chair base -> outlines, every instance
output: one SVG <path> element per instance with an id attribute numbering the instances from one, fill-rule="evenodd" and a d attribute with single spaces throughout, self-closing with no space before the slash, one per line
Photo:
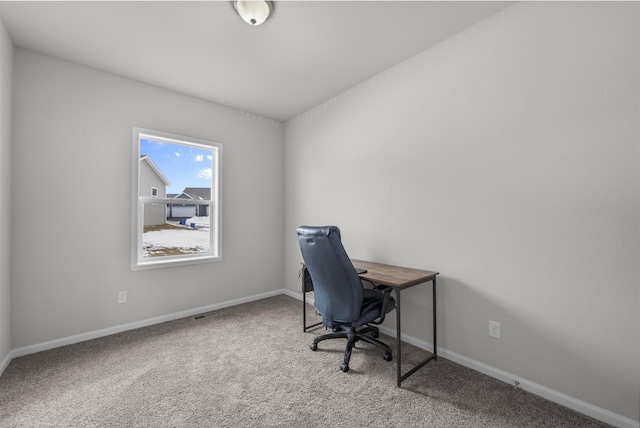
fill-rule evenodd
<path id="1" fill-rule="evenodd" d="M 342 338 L 346 338 L 347 342 L 344 355 L 343 362 L 340 367 L 343 372 L 347 372 L 349 369 L 349 363 L 353 348 L 356 343 L 361 340 L 371 344 L 385 351 L 384 358 L 387 362 L 392 360 L 392 352 L 390 347 L 382 342 L 376 339 L 379 335 L 379 328 L 370 325 L 366 325 L 358 331 L 355 327 L 343 327 L 339 330 L 334 330 L 334 332 L 319 336 L 315 338 L 310 348 L 313 352 L 317 350 L 317 344 L 322 341 L 330 339 Z M 372 333 L 372 336 L 367 336 L 367 333 Z"/>

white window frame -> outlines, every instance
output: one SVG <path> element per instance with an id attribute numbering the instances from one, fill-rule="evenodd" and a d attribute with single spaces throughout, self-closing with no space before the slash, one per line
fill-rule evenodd
<path id="1" fill-rule="evenodd" d="M 223 260 L 222 253 L 222 180 L 223 176 L 222 167 L 222 144 L 205 140 L 141 128 L 134 127 L 132 135 L 132 213 L 131 270 L 139 270 L 219 261 Z M 144 258 L 143 253 L 144 203 L 175 203 L 177 199 L 146 196 L 141 196 L 139 187 L 140 175 L 140 142 L 142 138 L 203 149 L 213 151 L 212 170 L 214 174 L 211 190 L 211 201 L 195 200 L 191 201 L 182 199 L 178 202 L 191 205 L 209 205 L 210 232 L 208 253 L 188 254 L 171 256 L 151 257 Z"/>
<path id="2" fill-rule="evenodd" d="M 151 196 L 157 198 L 158 196 L 158 188 L 154 187 L 151 187 Z"/>

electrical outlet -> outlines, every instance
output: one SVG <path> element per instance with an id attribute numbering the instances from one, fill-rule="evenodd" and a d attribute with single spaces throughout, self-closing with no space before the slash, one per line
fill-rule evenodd
<path id="1" fill-rule="evenodd" d="M 118 303 L 127 303 L 127 291 L 120 291 L 118 294 Z"/>
<path id="2" fill-rule="evenodd" d="M 495 321 L 490 320 L 489 323 L 489 336 L 495 338 L 500 339 L 500 323 Z"/>

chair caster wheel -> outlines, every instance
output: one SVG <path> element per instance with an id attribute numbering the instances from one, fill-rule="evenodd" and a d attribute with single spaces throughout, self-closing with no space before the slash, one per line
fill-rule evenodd
<path id="1" fill-rule="evenodd" d="M 348 372 L 349 370 L 349 368 L 348 364 L 345 363 L 341 364 L 340 369 L 340 370 L 344 372 Z"/>
<path id="2" fill-rule="evenodd" d="M 316 351 L 317 349 L 318 348 L 316 343 L 314 343 L 310 345 L 310 349 L 313 351 Z"/>
<path id="3" fill-rule="evenodd" d="M 385 361 L 391 361 L 392 359 L 392 354 L 390 353 L 385 353 L 384 358 Z"/>
<path id="4" fill-rule="evenodd" d="M 379 338 L 379 332 L 375 331 L 372 332 L 372 337 L 375 338 Z"/>

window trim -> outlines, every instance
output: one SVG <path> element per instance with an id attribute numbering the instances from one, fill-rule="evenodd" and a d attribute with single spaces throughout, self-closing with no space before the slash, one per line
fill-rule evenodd
<path id="1" fill-rule="evenodd" d="M 222 219 L 223 209 L 222 198 L 223 164 L 223 144 L 215 142 L 137 127 L 132 127 L 132 200 L 131 211 L 132 215 L 131 226 L 131 270 L 139 270 L 219 261 L 223 259 L 222 251 L 223 247 Z M 171 256 L 163 256 L 146 260 L 143 256 L 144 203 L 173 203 L 177 200 L 171 198 L 167 198 L 143 196 L 139 195 L 140 169 L 140 138 L 155 140 L 213 151 L 212 170 L 216 172 L 215 180 L 212 176 L 211 201 L 195 200 L 184 200 L 179 202 L 189 205 L 209 205 L 210 227 L 210 245 L 209 252 L 205 254 L 190 254 Z"/>

